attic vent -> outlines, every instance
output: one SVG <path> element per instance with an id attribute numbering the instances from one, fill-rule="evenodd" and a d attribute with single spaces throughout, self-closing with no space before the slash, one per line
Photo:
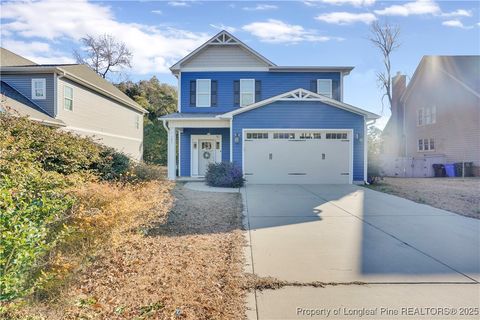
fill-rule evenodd
<path id="1" fill-rule="evenodd" d="M 228 34 L 222 33 L 212 40 L 211 41 L 212 44 L 238 44 L 238 42 L 230 36 Z"/>

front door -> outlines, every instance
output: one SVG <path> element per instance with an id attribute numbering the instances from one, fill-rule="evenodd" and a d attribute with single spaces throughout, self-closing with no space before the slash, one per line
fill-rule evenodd
<path id="1" fill-rule="evenodd" d="M 214 162 L 215 160 L 215 141 L 210 139 L 211 140 L 199 140 L 198 157 L 198 173 L 200 176 L 204 176 L 207 168 L 209 164 Z"/>

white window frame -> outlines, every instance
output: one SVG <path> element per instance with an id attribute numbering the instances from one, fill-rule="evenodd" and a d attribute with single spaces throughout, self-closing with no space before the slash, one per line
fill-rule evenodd
<path id="1" fill-rule="evenodd" d="M 240 107 L 244 107 L 248 105 L 246 104 L 244 104 L 243 99 L 244 101 L 243 96 L 245 94 L 251 94 L 252 96 L 252 104 L 255 103 L 255 79 L 240 79 Z M 246 83 L 244 82 L 251 82 L 253 83 L 251 92 L 244 92 L 242 83 Z"/>
<path id="2" fill-rule="evenodd" d="M 431 124 L 435 124 L 436 122 L 436 116 L 437 110 L 436 105 L 432 105 L 434 106 L 431 106 L 431 112 L 430 110 L 431 118 Z"/>
<path id="3" fill-rule="evenodd" d="M 211 79 L 196 79 L 196 107 L 211 107 Z M 199 89 L 199 82 L 207 82 L 208 84 L 208 92 L 200 92 Z M 199 95 L 207 95 L 208 93 L 208 103 L 204 105 L 199 104 Z"/>
<path id="4" fill-rule="evenodd" d="M 418 138 L 417 141 L 417 151 L 420 152 L 434 152 L 436 147 L 436 143 L 435 138 Z M 420 148 L 420 141 L 421 143 L 422 148 Z M 432 141 L 433 143 L 433 148 L 431 148 L 432 146 Z"/>
<path id="5" fill-rule="evenodd" d="M 140 129 L 140 115 L 136 114 L 135 115 L 135 127 L 136 129 Z"/>
<path id="6" fill-rule="evenodd" d="M 417 111 L 417 116 L 416 123 L 417 121 L 417 126 L 422 126 L 426 124 L 424 122 L 425 118 L 425 113 L 424 108 L 419 108 Z"/>
<path id="7" fill-rule="evenodd" d="M 74 101 L 74 91 L 73 87 L 66 85 L 64 85 L 63 105 L 65 111 L 73 111 L 74 105 L 73 107 Z M 70 98 L 66 96 L 66 92 L 67 88 L 71 89 L 72 95 L 72 97 Z M 71 109 L 68 109 L 66 106 L 65 101 L 66 99 L 71 101 Z"/>
<path id="8" fill-rule="evenodd" d="M 46 98 L 46 79 L 44 78 L 32 78 L 31 81 L 31 95 L 33 100 L 45 100 Z M 43 94 L 42 96 L 37 96 L 35 90 L 35 83 L 36 83 L 39 82 L 42 84 L 42 88 Z"/>
<path id="9" fill-rule="evenodd" d="M 333 98 L 333 90 L 332 79 L 317 79 L 317 93 L 327 97 L 329 98 Z M 320 82 L 325 82 L 329 83 L 329 91 L 327 95 L 325 92 L 323 93 L 319 91 L 320 87 Z"/>

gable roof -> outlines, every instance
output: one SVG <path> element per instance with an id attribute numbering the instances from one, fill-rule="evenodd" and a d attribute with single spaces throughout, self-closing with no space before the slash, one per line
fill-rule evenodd
<path id="1" fill-rule="evenodd" d="M 12 52 L 4 48 L 0 47 L 0 66 L 19 66 L 32 65 L 36 65 L 36 63 Z"/>
<path id="2" fill-rule="evenodd" d="M 412 77 L 404 93 L 401 98 L 404 102 L 415 88 L 416 84 L 423 75 L 429 72 L 438 71 L 446 75 L 465 88 L 465 90 L 479 97 L 480 97 L 480 80 L 478 75 L 480 74 L 480 55 L 474 55 L 468 56 L 423 56 Z"/>
<path id="3" fill-rule="evenodd" d="M 54 126 L 65 126 L 64 122 L 58 119 L 56 119 L 50 116 L 35 103 L 16 90 L 5 82 L 0 80 L 0 91 L 4 98 L 4 104 L 7 108 L 11 108 L 15 113 L 17 113 L 21 116 L 28 116 L 31 120 L 43 123 L 47 125 Z M 0 112 L 3 111 L 0 107 Z"/>
<path id="4" fill-rule="evenodd" d="M 242 108 L 236 109 L 230 112 L 225 113 L 216 117 L 221 118 L 231 118 L 236 115 L 242 113 L 270 104 L 277 101 L 290 101 L 294 102 L 301 101 L 318 101 L 326 104 L 332 106 L 351 112 L 365 116 L 367 120 L 371 120 L 380 118 L 380 116 L 374 113 L 353 106 L 319 94 L 310 91 L 302 88 L 299 88 L 264 100 L 263 100 Z"/>
<path id="5" fill-rule="evenodd" d="M 268 67 L 272 66 L 276 66 L 275 64 L 251 48 L 234 36 L 228 32 L 224 30 L 222 30 L 214 36 L 199 47 L 170 67 L 171 73 L 177 74 L 181 67 L 182 63 L 185 63 L 207 47 L 212 46 L 239 46 L 254 56 L 259 60 L 263 62 Z"/>

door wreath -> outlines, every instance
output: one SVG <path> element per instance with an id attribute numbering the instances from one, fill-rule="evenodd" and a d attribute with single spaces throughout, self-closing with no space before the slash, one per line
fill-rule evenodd
<path id="1" fill-rule="evenodd" d="M 203 153 L 203 158 L 206 159 L 210 159 L 211 155 L 210 152 L 206 151 Z"/>

